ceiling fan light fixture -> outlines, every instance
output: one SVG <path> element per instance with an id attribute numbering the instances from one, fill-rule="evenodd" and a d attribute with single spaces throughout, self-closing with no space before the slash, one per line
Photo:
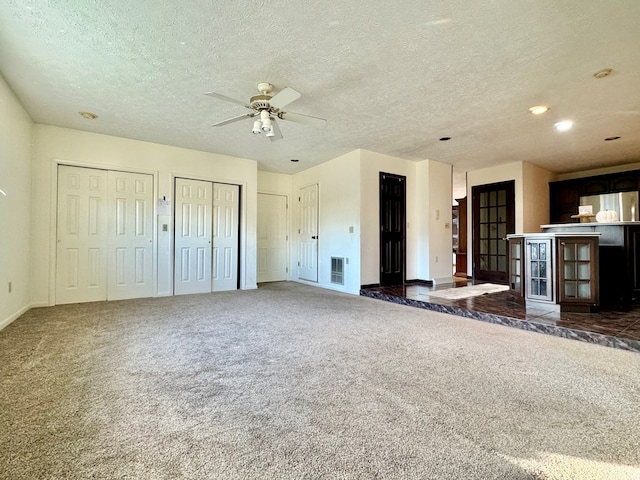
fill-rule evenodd
<path id="1" fill-rule="evenodd" d="M 262 122 L 259 120 L 255 120 L 253 126 L 252 133 L 257 135 L 261 134 L 261 132 Z"/>
<path id="2" fill-rule="evenodd" d="M 266 137 L 275 137 L 275 133 L 272 129 L 267 132 L 266 133 Z"/>
<path id="3" fill-rule="evenodd" d="M 270 114 L 268 110 L 261 110 L 260 113 L 260 119 L 262 123 L 262 130 L 265 132 L 271 132 L 273 129 L 271 121 Z"/>

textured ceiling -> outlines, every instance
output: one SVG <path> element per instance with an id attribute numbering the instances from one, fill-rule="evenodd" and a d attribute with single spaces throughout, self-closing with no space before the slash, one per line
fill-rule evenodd
<path id="1" fill-rule="evenodd" d="M 255 159 L 261 170 L 294 173 L 360 147 L 410 160 L 431 159 L 451 164 L 462 171 L 515 161 L 527 161 L 559 173 L 640 161 L 640 1 L 474 0 L 415 0 L 354 2 L 274 0 L 267 1 L 59 0 L 5 0 L 0 3 L 0 70 L 35 122 Z M 279 122 L 285 139 L 275 142 L 252 135 L 250 119 L 213 129 L 210 124 L 248 112 L 241 106 L 203 95 L 208 90 L 244 100 L 257 93 L 256 84 L 268 80 L 278 89 L 289 85 L 303 95 L 285 110 L 326 118 L 328 124 L 320 130 L 290 122 Z M 553 123 L 568 118 L 576 123 L 570 132 L 554 132 Z M 526 111 L 534 104 L 549 104 L 550 112 L 536 118 Z M 608 78 L 594 79 L 593 73 L 608 66 L 614 70 Z M 89 110 L 100 117 L 88 122 L 77 114 Z M 621 136 L 618 141 L 603 141 L 608 136 Z"/>

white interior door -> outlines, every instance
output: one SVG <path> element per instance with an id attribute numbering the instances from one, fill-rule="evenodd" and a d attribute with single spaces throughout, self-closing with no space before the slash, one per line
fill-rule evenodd
<path id="1" fill-rule="evenodd" d="M 107 300 L 107 171 L 60 165 L 58 169 L 57 242 L 56 289 L 56 303 L 61 304 Z"/>
<path id="2" fill-rule="evenodd" d="M 287 196 L 267 194 L 258 194 L 257 227 L 257 282 L 283 281 L 287 279 Z"/>
<path id="3" fill-rule="evenodd" d="M 175 214 L 174 295 L 211 292 L 212 283 L 211 269 L 212 237 L 212 182 L 176 178 L 175 190 Z"/>
<path id="4" fill-rule="evenodd" d="M 239 185 L 213 183 L 213 242 L 212 291 L 236 290 L 238 286 L 238 255 L 239 233 Z"/>
<path id="5" fill-rule="evenodd" d="M 153 206 L 152 175 L 108 171 L 109 199 L 108 246 L 108 300 L 149 297 L 153 295 Z"/>
<path id="6" fill-rule="evenodd" d="M 300 245 L 299 252 L 300 258 L 298 272 L 298 278 L 317 282 L 318 278 L 318 203 L 318 185 L 314 184 L 300 189 L 299 202 L 300 200 L 300 218 L 299 239 Z"/>

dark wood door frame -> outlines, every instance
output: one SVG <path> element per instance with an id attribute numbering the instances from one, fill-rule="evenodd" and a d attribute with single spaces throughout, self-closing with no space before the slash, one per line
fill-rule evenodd
<path id="1" fill-rule="evenodd" d="M 508 284 L 508 253 L 506 235 L 515 232 L 515 181 L 510 181 L 481 185 L 472 187 L 472 214 L 473 278 L 477 280 Z"/>
<path id="2" fill-rule="evenodd" d="M 405 283 L 406 241 L 406 176 L 380 172 L 379 177 L 379 188 L 380 198 L 379 202 L 380 212 L 380 286 L 401 285 Z"/>

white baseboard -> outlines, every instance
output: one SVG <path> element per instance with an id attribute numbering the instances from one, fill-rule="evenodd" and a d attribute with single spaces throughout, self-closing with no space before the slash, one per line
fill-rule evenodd
<path id="1" fill-rule="evenodd" d="M 448 276 L 450 277 L 446 277 L 434 278 L 432 281 L 434 285 L 450 284 L 454 283 L 454 277 L 452 276 Z"/>
<path id="2" fill-rule="evenodd" d="M 9 325 L 14 321 L 33 307 L 35 305 L 29 304 L 18 311 L 9 317 L 0 322 L 0 330 L 2 330 L 3 329 Z"/>

